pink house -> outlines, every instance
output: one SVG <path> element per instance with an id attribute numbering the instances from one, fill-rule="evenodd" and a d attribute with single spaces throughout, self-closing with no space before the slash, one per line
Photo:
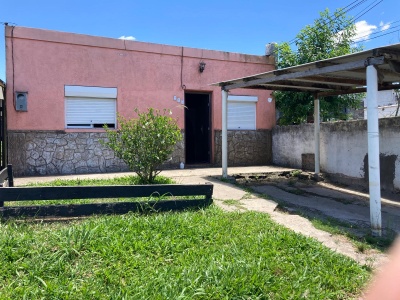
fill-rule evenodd
<path id="1" fill-rule="evenodd" d="M 171 109 L 185 137 L 165 166 L 178 167 L 179 163 L 221 165 L 221 89 L 210 84 L 222 81 L 274 70 L 274 57 L 259 56 L 131 41 L 20 27 L 6 26 L 6 96 L 8 148 L 8 162 L 13 164 L 16 175 L 72 174 L 77 173 L 123 171 L 127 167 L 114 156 L 113 152 L 103 147 L 98 141 L 105 138 L 103 124 L 117 128 L 117 113 L 129 117 L 134 116 L 133 109 L 138 108 L 142 111 L 150 107 L 161 109 Z M 229 165 L 265 164 L 271 162 L 271 129 L 275 123 L 275 109 L 270 90 L 236 90 L 228 99 Z"/>

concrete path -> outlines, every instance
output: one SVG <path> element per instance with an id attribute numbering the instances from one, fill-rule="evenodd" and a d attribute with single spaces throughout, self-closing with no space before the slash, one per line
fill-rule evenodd
<path id="1" fill-rule="evenodd" d="M 67 179 L 86 178 L 111 178 L 132 175 L 136 174 L 132 172 L 119 172 L 117 173 L 108 173 L 69 175 L 47 176 L 31 177 L 27 177 L 15 178 L 15 185 L 23 185 L 32 182 L 42 182 L 51 181 L 57 178 Z M 213 176 L 219 176 L 223 173 L 221 168 L 192 168 L 190 169 L 181 169 L 165 170 L 161 172 L 161 175 L 173 178 L 177 180 L 178 183 L 186 178 L 194 177 L 205 178 Z M 242 173 L 246 174 L 268 172 L 278 172 L 282 171 L 293 170 L 291 169 L 273 166 L 252 166 L 248 167 L 229 167 L 229 174 L 235 174 Z"/>
<path id="2" fill-rule="evenodd" d="M 333 250 L 352 258 L 360 263 L 375 267 L 379 266 L 387 259 L 385 254 L 372 250 L 359 253 L 353 243 L 343 236 L 334 235 L 315 228 L 308 219 L 296 214 L 290 214 L 277 208 L 279 202 L 289 203 L 294 208 L 300 208 L 341 220 L 369 226 L 369 208 L 367 200 L 359 195 L 352 195 L 340 189 L 335 189 L 322 185 L 301 187 L 303 193 L 297 194 L 291 193 L 286 190 L 275 185 L 267 184 L 254 187 L 255 193 L 250 193 L 231 183 L 223 182 L 215 178 L 222 174 L 221 168 L 200 168 L 198 169 L 168 170 L 161 172 L 162 175 L 173 178 L 177 183 L 188 184 L 200 184 L 211 181 L 214 185 L 214 192 L 213 197 L 216 205 L 227 211 L 237 211 L 242 212 L 250 210 L 268 213 L 274 221 L 301 234 L 314 238 Z M 67 179 L 86 178 L 110 178 L 129 175 L 134 173 L 105 173 L 99 174 L 76 175 L 15 178 L 15 186 L 24 185 L 31 182 L 44 182 L 53 180 L 57 178 Z M 235 167 L 229 168 L 229 174 L 244 174 L 287 171 L 292 169 L 269 166 L 258 166 L 254 167 Z M 400 206 L 393 202 L 393 206 L 384 206 L 384 220 L 400 217 Z M 277 202 L 263 198 L 257 193 L 268 195 L 271 200 L 276 198 Z M 400 231 L 400 221 L 399 224 L 391 224 Z"/>

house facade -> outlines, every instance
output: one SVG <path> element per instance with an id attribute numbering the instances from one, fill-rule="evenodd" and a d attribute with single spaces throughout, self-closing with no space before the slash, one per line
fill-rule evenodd
<path id="1" fill-rule="evenodd" d="M 111 128 L 118 128 L 117 116 L 134 117 L 134 108 L 144 111 L 151 107 L 160 110 L 171 110 L 173 117 L 177 118 L 184 138 L 177 146 L 170 160 L 164 166 L 178 168 L 179 163 L 221 165 L 221 90 L 210 83 L 274 70 L 274 57 L 259 56 L 140 42 L 21 27 L 6 26 L 6 95 L 8 150 L 8 162 L 12 164 L 16 176 L 67 174 L 126 171 L 127 166 L 100 142 L 106 138 L 103 125 L 107 124 Z M 229 165 L 246 165 L 271 163 L 271 130 L 275 123 L 275 107 L 271 97 L 271 90 L 237 90 L 228 98 Z"/>

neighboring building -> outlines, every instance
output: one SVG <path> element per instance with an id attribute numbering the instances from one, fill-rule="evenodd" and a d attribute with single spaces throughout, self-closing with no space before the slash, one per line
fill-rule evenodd
<path id="1" fill-rule="evenodd" d="M 399 107 L 398 109 L 399 101 L 398 96 L 394 90 L 388 90 L 384 91 L 379 91 L 378 94 L 378 118 L 394 117 L 399 116 Z M 368 99 L 364 98 L 364 119 L 367 119 L 367 100 Z"/>
<path id="2" fill-rule="evenodd" d="M 65 174 L 120 171 L 127 170 L 126 166 L 98 141 L 106 138 L 102 125 L 107 124 L 111 127 L 117 127 L 117 113 L 127 117 L 133 117 L 135 107 L 142 111 L 150 107 L 162 110 L 170 108 L 184 134 L 184 140 L 178 145 L 168 164 L 172 167 L 178 167 L 181 161 L 187 164 L 198 164 L 202 163 L 219 165 L 221 161 L 221 89 L 209 84 L 233 78 L 237 78 L 274 70 L 274 57 L 251 55 L 164 45 L 20 27 L 6 26 L 6 91 L 8 147 L 9 163 L 13 164 L 16 176 L 28 175 Z M 263 164 L 271 162 L 271 129 L 275 124 L 275 105 L 271 98 L 271 91 L 261 90 L 237 90 L 234 95 L 230 95 L 228 104 L 229 156 L 229 165 Z"/>
<path id="3" fill-rule="evenodd" d="M 378 91 L 378 118 L 396 117 L 400 116 L 399 101 L 400 93 L 393 90 Z M 367 119 L 367 98 L 362 99 L 362 100 L 360 109 L 355 110 L 351 112 L 353 116 L 353 119 Z"/>

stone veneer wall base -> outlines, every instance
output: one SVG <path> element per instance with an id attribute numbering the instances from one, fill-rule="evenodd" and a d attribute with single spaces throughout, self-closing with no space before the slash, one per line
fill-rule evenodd
<path id="1" fill-rule="evenodd" d="M 97 173 L 130 171 L 125 163 L 114 155 L 113 151 L 102 145 L 100 141 L 105 141 L 107 137 L 105 132 L 83 132 L 67 133 L 63 131 L 8 131 L 8 149 L 9 163 L 13 164 L 14 176 L 21 176 L 50 175 Z M 168 168 L 179 167 L 179 163 L 184 156 L 184 140 L 177 144 L 176 148 L 169 161 L 162 165 L 162 168 Z"/>
<path id="2" fill-rule="evenodd" d="M 228 165 L 231 166 L 258 165 L 264 165 L 271 164 L 272 160 L 272 137 L 271 130 L 228 130 Z M 221 130 L 216 130 L 214 136 L 214 147 L 215 151 L 214 162 L 215 166 L 221 166 L 222 162 L 222 153 L 221 155 L 222 147 L 222 134 Z"/>

